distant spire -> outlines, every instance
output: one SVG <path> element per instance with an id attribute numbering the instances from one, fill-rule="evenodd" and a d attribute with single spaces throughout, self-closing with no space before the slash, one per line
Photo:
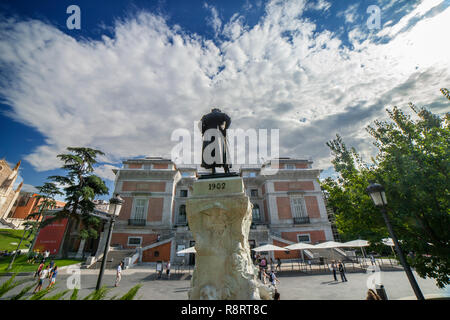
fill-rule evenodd
<path id="1" fill-rule="evenodd" d="M 17 171 L 20 166 L 21 162 L 21 160 L 19 160 L 19 161 L 14 168 L 13 171 Z"/>
<path id="2" fill-rule="evenodd" d="M 15 191 L 18 192 L 20 191 L 23 185 L 23 180 L 19 185 Z"/>

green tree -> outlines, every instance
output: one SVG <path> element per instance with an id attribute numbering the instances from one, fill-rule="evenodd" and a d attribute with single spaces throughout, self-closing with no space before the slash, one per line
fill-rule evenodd
<path id="1" fill-rule="evenodd" d="M 333 164 L 340 177 L 336 180 L 328 179 L 323 182 L 323 187 L 329 194 L 329 202 L 336 212 L 336 222 L 339 230 L 350 237 L 359 235 L 375 242 L 388 235 L 379 213 L 365 192 L 370 180 L 374 180 L 385 186 L 390 217 L 397 236 L 405 253 L 413 252 L 414 256 L 408 261 L 421 277 L 434 278 L 440 287 L 449 284 L 450 266 L 450 246 L 449 171 L 450 148 L 449 113 L 441 117 L 423 108 L 418 108 L 410 102 L 413 118 L 396 107 L 387 111 L 390 121 L 375 121 L 374 126 L 370 126 L 366 129 L 375 140 L 374 145 L 378 148 L 379 152 L 370 165 L 364 164 L 354 149 L 348 150 L 340 137 L 327 143 L 334 156 Z M 450 100 L 448 90 L 442 89 L 444 96 Z"/>
<path id="2" fill-rule="evenodd" d="M 66 232 L 65 238 L 67 238 L 69 232 L 74 224 L 82 223 L 80 234 L 81 239 L 98 238 L 97 229 L 101 220 L 91 214 L 95 208 L 94 200 L 96 196 L 108 194 L 108 189 L 102 179 L 93 173 L 95 164 L 97 163 L 96 158 L 99 155 L 105 155 L 102 151 L 94 149 L 81 147 L 68 147 L 67 150 L 71 153 L 63 154 L 59 154 L 57 157 L 64 162 L 62 169 L 67 171 L 67 176 L 50 176 L 49 179 L 62 186 L 65 194 L 66 204 L 62 210 L 56 213 L 54 217 L 43 221 L 44 226 L 58 220 L 68 218 L 69 223 Z M 63 252 L 67 252 L 68 241 L 64 241 L 64 247 Z"/>

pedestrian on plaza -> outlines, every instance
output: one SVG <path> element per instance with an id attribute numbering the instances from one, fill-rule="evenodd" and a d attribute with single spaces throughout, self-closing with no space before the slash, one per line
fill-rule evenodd
<path id="1" fill-rule="evenodd" d="M 332 274 L 333 272 L 334 281 L 338 281 L 336 273 L 336 266 L 335 261 L 332 261 L 331 268 Z"/>
<path id="2" fill-rule="evenodd" d="M 43 257 L 44 263 L 49 256 L 50 252 L 49 250 L 45 250 L 43 256 Z"/>
<path id="3" fill-rule="evenodd" d="M 311 271 L 312 269 L 312 265 L 310 260 L 308 260 L 308 264 L 310 268 Z"/>
<path id="4" fill-rule="evenodd" d="M 274 271 L 272 270 L 269 275 L 269 279 L 270 283 L 275 287 L 276 290 L 276 285 L 277 281 L 278 283 L 280 282 L 277 278 Z"/>
<path id="5" fill-rule="evenodd" d="M 373 255 L 370 255 L 371 264 L 374 265 L 375 263 L 375 259 Z"/>
<path id="6" fill-rule="evenodd" d="M 276 271 L 278 268 L 278 271 L 281 271 L 281 259 L 279 258 L 277 258 L 277 262 Z"/>
<path id="7" fill-rule="evenodd" d="M 269 277 L 263 268 L 261 268 L 260 271 L 261 277 L 260 275 L 260 280 L 262 280 L 264 284 L 267 284 L 267 280 Z"/>
<path id="8" fill-rule="evenodd" d="M 49 264 L 50 268 L 50 274 L 52 272 L 55 265 L 54 260 L 51 260 Z"/>
<path id="9" fill-rule="evenodd" d="M 42 261 L 38 267 L 38 268 L 35 273 L 34 277 L 39 276 L 44 266 L 44 262 Z"/>
<path id="10" fill-rule="evenodd" d="M 262 257 L 260 264 L 260 267 L 264 269 L 268 268 L 267 267 L 267 261 L 265 257 Z"/>
<path id="11" fill-rule="evenodd" d="M 382 300 L 382 299 L 373 289 L 369 289 L 367 293 L 366 300 Z"/>
<path id="12" fill-rule="evenodd" d="M 346 282 L 348 281 L 345 274 L 345 268 L 343 264 L 342 265 L 342 261 L 339 261 L 339 263 L 338 267 L 342 281 L 342 282 Z"/>
<path id="13" fill-rule="evenodd" d="M 166 265 L 166 274 L 168 278 L 169 280 L 170 278 L 170 267 L 171 269 L 170 259 Z"/>
<path id="14" fill-rule="evenodd" d="M 120 279 L 121 281 L 122 274 L 123 262 L 120 262 L 120 263 L 117 268 L 116 273 L 115 287 L 118 287 L 119 285 Z"/>
<path id="15" fill-rule="evenodd" d="M 274 262 L 272 258 L 270 258 L 270 259 L 270 270 L 274 270 L 274 266 L 273 268 Z"/>
<path id="16" fill-rule="evenodd" d="M 43 283 L 45 279 L 48 275 L 49 269 L 49 265 L 46 265 L 48 266 L 44 269 L 40 271 L 39 280 L 37 285 L 33 293 L 39 292 L 42 288 Z"/>
<path id="17" fill-rule="evenodd" d="M 58 272 L 56 264 L 50 272 L 49 277 L 50 281 L 48 287 L 47 285 L 47 289 L 51 287 L 55 284 L 56 281 L 56 277 L 58 273 Z"/>

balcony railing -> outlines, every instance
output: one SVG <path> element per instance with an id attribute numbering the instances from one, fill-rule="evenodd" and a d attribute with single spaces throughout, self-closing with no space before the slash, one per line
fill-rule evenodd
<path id="1" fill-rule="evenodd" d="M 294 224 L 309 224 L 310 222 L 310 221 L 309 217 L 294 217 L 293 219 Z"/>
<path id="2" fill-rule="evenodd" d="M 146 220 L 144 219 L 128 219 L 128 225 L 137 226 L 145 226 L 146 224 Z"/>

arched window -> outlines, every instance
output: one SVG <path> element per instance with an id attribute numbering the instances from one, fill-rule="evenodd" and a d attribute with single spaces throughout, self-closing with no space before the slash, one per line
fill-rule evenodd
<path id="1" fill-rule="evenodd" d="M 258 204 L 254 204 L 253 206 L 252 213 L 252 218 L 253 222 L 259 222 L 261 221 L 261 217 L 259 205 Z"/>

